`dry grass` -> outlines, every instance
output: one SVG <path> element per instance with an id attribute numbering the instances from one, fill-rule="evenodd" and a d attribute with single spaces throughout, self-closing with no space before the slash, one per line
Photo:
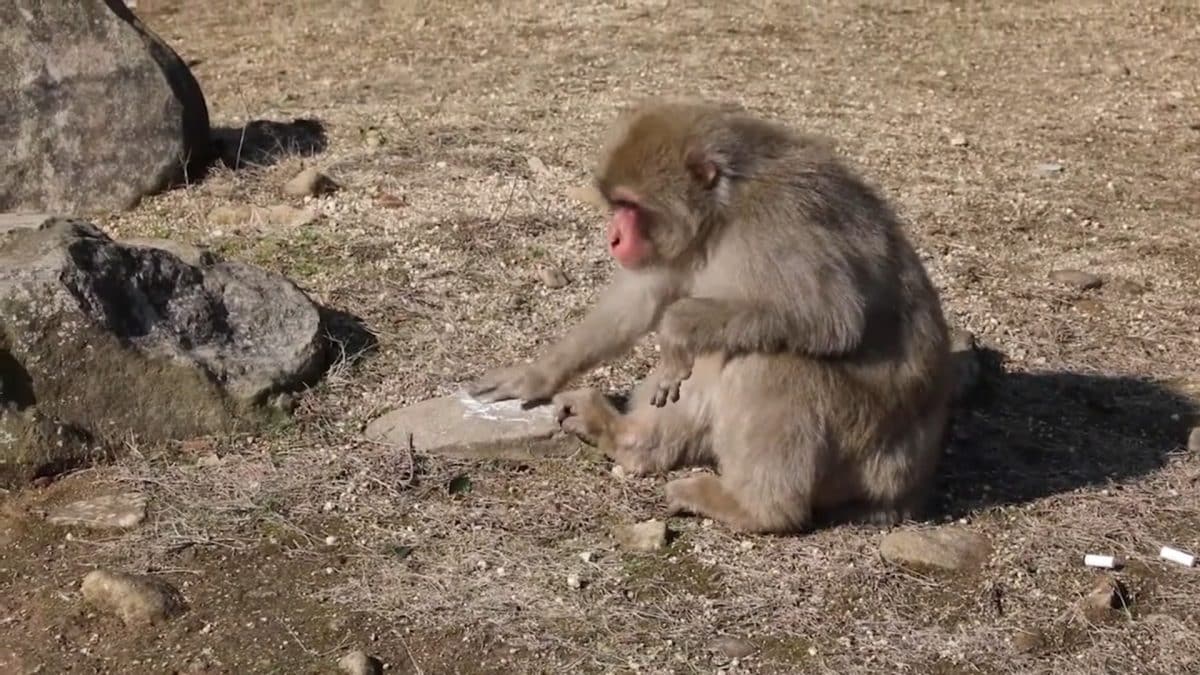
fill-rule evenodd
<path id="1" fill-rule="evenodd" d="M 169 234 L 288 274 L 323 303 L 362 318 L 379 339 L 372 356 L 346 367 L 303 399 L 296 425 L 265 437 L 214 442 L 217 466 L 131 455 L 119 477 L 146 486 L 156 506 L 151 525 L 102 549 L 104 557 L 172 570 L 178 545 L 189 541 L 250 552 L 269 537 L 295 558 L 320 556 L 330 532 L 347 563 L 311 596 L 385 617 L 423 671 L 491 669 L 683 672 L 713 670 L 706 644 L 721 633 L 748 637 L 764 650 L 738 667 L 753 672 L 1186 672 L 1200 659 L 1200 574 L 1153 561 L 1160 544 L 1200 551 L 1200 458 L 1181 451 L 1200 393 L 1200 278 L 1199 51 L 1200 12 L 1192 2 L 910 3 L 906 10 L 858 2 L 612 3 L 174 2 L 143 0 L 139 12 L 195 66 L 217 123 L 237 127 L 252 119 L 315 118 L 327 126 L 325 152 L 250 169 L 217 171 L 201 184 L 155 198 L 101 225 L 120 234 Z M 944 512 L 991 536 L 997 553 L 978 576 L 951 579 L 908 574 L 877 559 L 878 531 L 846 527 L 795 538 L 741 538 L 692 520 L 674 521 L 679 537 L 661 556 L 628 556 L 612 549 L 611 527 L 657 514 L 662 482 L 615 480 L 600 464 L 556 460 L 524 467 L 443 461 L 357 440 L 363 423 L 388 408 L 447 393 L 487 366 L 522 358 L 576 317 L 610 273 L 594 217 L 564 193 L 585 178 L 597 136 L 620 104 L 644 94 L 691 92 L 740 100 L 752 109 L 831 136 L 898 204 L 956 323 L 1007 359 L 963 427 L 946 467 Z M 316 163 L 343 185 L 341 192 L 311 201 L 322 219 L 299 230 L 235 231 L 205 223 L 208 211 L 224 203 L 273 204 L 302 163 Z M 1080 562 L 1087 551 L 1126 555 L 1136 562 L 1121 575 L 1135 596 L 1128 614 L 1091 624 L 1072 609 L 1094 580 Z M 590 379 L 620 389 L 645 372 L 653 353 L 642 350 Z M 1064 266 L 1088 269 L 1107 279 L 1099 291 L 1080 293 L 1049 282 L 1047 272 Z M 437 642 L 481 635 L 488 650 L 462 653 L 453 666 L 429 666 Z M 538 264 L 561 266 L 573 283 L 552 291 L 536 279 Z M 1028 655 L 1012 644 L 1021 630 L 1044 633 L 1044 647 Z M 473 490 L 450 496 L 444 486 L 466 472 Z M 1061 175 L 1038 176 L 1038 164 L 1062 163 Z"/>

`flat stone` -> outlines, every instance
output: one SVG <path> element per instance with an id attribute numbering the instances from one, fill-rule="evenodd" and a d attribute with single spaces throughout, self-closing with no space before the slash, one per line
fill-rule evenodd
<path id="1" fill-rule="evenodd" d="M 889 562 L 907 567 L 959 571 L 977 567 L 991 556 L 991 545 L 986 537 L 959 527 L 947 527 L 931 530 L 901 530 L 892 532 L 885 536 L 880 547 L 882 557 Z"/>
<path id="2" fill-rule="evenodd" d="M 513 400 L 490 403 L 479 401 L 464 391 L 453 395 L 432 399 L 390 412 L 370 423 L 364 433 L 369 440 L 407 446 L 411 442 L 414 449 L 425 453 L 466 458 L 522 460 L 538 456 L 563 456 L 577 452 L 577 448 L 556 441 L 562 438 L 553 406 L 548 404 L 525 409 L 521 401 Z"/>
<path id="3" fill-rule="evenodd" d="M 81 526 L 97 529 L 118 529 L 134 527 L 142 522 L 146 515 L 146 497 L 143 493 L 131 492 L 75 501 L 52 510 L 46 518 L 49 523 L 61 526 Z"/>
<path id="4" fill-rule="evenodd" d="M 177 616 L 186 610 L 186 605 L 178 590 L 164 581 L 147 576 L 107 570 L 94 570 L 86 575 L 82 581 L 81 592 L 85 601 L 96 608 L 118 616 L 129 627 L 141 627 L 162 623 Z"/>
<path id="5" fill-rule="evenodd" d="M 17 212 L 12 212 L 8 213 L 0 213 L 0 236 L 10 231 L 20 229 L 36 229 L 43 223 L 53 218 L 53 214 L 29 212 L 27 213 Z"/>
<path id="6" fill-rule="evenodd" d="M 621 527 L 616 532 L 616 538 L 619 545 L 626 550 L 645 552 L 660 550 L 666 546 L 668 533 L 666 523 L 655 519 Z"/>
<path id="7" fill-rule="evenodd" d="M 1196 453 L 1200 453 L 1200 427 L 1196 427 L 1191 430 L 1188 440 L 1187 447 L 1190 452 Z"/>
<path id="8" fill-rule="evenodd" d="M 1100 287 L 1103 283 L 1102 278 L 1094 274 L 1074 269 L 1061 269 L 1050 272 L 1049 277 L 1051 281 L 1075 287 L 1081 290 L 1088 290 Z"/>
<path id="9" fill-rule="evenodd" d="M 752 643 L 746 640 L 730 636 L 721 636 L 714 639 L 709 645 L 709 650 L 718 653 L 729 659 L 743 659 L 753 654 L 757 651 L 757 647 Z"/>

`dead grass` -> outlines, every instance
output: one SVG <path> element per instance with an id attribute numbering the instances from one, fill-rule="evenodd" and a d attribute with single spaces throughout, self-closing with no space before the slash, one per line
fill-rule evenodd
<path id="1" fill-rule="evenodd" d="M 133 453 L 118 477 L 149 490 L 155 512 L 147 527 L 101 548 L 99 558 L 177 570 L 173 552 L 184 543 L 249 551 L 267 538 L 297 559 L 316 559 L 332 549 L 348 561 L 312 597 L 387 618 L 418 664 L 437 648 L 430 635 L 485 636 L 485 652 L 462 654 L 458 669 L 623 671 L 886 672 L 1187 672 L 1200 655 L 1200 574 L 1154 561 L 1161 544 L 1200 551 L 1200 458 L 1181 452 L 1200 391 L 1200 254 L 1198 87 L 1200 11 L 1191 3 L 918 3 L 902 9 L 840 0 L 816 3 L 586 3 L 226 2 L 143 2 L 138 12 L 195 66 L 216 123 L 236 127 L 254 119 L 319 118 L 329 135 L 323 154 L 214 175 L 101 223 L 116 234 L 168 234 L 288 273 L 319 301 L 363 319 L 379 340 L 371 355 L 314 390 L 302 402 L 296 424 L 268 437 L 213 441 L 216 466 Z M 361 425 L 385 409 L 449 392 L 487 366 L 523 358 L 576 317 L 609 274 L 594 216 L 564 193 L 585 178 L 596 137 L 621 103 L 643 95 L 690 91 L 729 98 L 832 138 L 896 200 L 956 323 L 1005 355 L 1007 373 L 967 419 L 947 467 L 945 511 L 991 537 L 997 552 L 985 570 L 970 578 L 923 577 L 879 561 L 877 530 L 841 528 L 795 538 L 741 538 L 692 520 L 672 521 L 679 537 L 662 556 L 618 553 L 608 537 L 614 525 L 657 515 L 662 482 L 617 480 L 603 466 L 559 459 L 524 467 L 442 461 L 358 440 Z M 207 212 L 224 203 L 274 204 L 302 164 L 317 164 L 344 186 L 340 192 L 309 201 L 322 219 L 297 231 L 238 231 L 206 224 Z M 1094 579 L 1080 562 L 1088 551 L 1128 556 L 1140 565 L 1121 574 L 1135 596 L 1130 613 L 1096 626 L 1072 610 Z M 645 348 L 593 376 L 590 382 L 621 389 L 645 372 L 654 354 Z M 721 633 L 746 637 L 764 648 L 734 669 L 706 649 Z M 1099 291 L 1080 293 L 1049 282 L 1050 269 L 1085 268 L 1107 279 Z M 565 269 L 572 285 L 553 291 L 537 282 L 537 264 Z M 1044 634 L 1043 647 L 1025 654 L 1011 643 L 1021 630 Z M 448 495 L 449 480 L 465 472 L 471 492 Z M 1037 176 L 1038 163 L 1061 162 L 1061 175 Z M 525 156 L 541 158 L 547 173 L 531 171 Z"/>

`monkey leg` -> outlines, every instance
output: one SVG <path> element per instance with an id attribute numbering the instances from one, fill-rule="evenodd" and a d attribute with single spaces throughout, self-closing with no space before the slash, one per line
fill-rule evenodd
<path id="1" fill-rule="evenodd" d="M 647 399 L 657 387 L 651 382 L 634 394 L 632 411 L 622 415 L 598 390 L 586 389 L 565 392 L 555 397 L 560 426 L 566 431 L 597 447 L 631 475 L 645 475 L 663 473 L 686 463 L 704 463 L 708 453 L 707 431 L 702 421 L 694 415 L 694 408 L 684 402 L 664 408 L 654 407 Z"/>
<path id="2" fill-rule="evenodd" d="M 666 494 L 669 512 L 673 514 L 689 513 L 714 519 L 736 530 L 747 531 L 757 530 L 752 516 L 733 493 L 728 490 L 717 476 L 709 474 L 673 480 L 666 485 Z"/>

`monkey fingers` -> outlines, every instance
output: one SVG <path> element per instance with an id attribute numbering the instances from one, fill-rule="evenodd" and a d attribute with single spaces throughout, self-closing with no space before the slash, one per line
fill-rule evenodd
<path id="1" fill-rule="evenodd" d="M 527 401 L 538 401 L 548 399 L 554 392 L 554 386 L 551 380 L 540 372 L 535 364 L 524 364 L 495 369 L 486 373 L 468 387 L 468 394 L 481 401 L 493 402 L 517 398 Z"/>
<path id="2" fill-rule="evenodd" d="M 563 430 L 576 436 L 589 445 L 611 446 L 612 432 L 619 414 L 611 404 L 598 390 L 589 388 L 563 392 L 554 396 L 553 400 L 559 425 Z"/>
<path id="3" fill-rule="evenodd" d="M 692 366 L 692 358 L 680 349 L 663 346 L 664 357 L 660 376 L 650 402 L 654 407 L 663 407 L 668 402 L 678 402 L 680 395 L 681 384 L 691 376 Z"/>

